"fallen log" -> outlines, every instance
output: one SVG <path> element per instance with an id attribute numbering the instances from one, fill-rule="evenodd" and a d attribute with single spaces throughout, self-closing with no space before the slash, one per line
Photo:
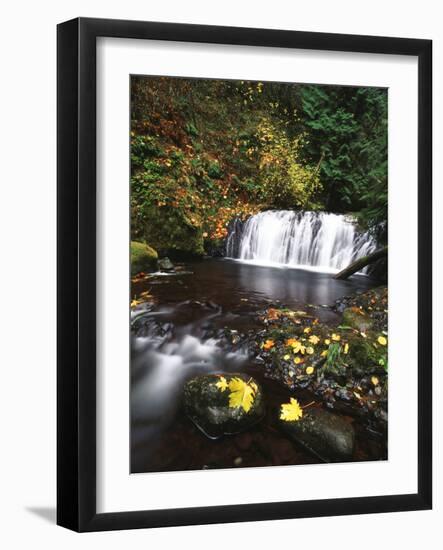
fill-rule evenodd
<path id="1" fill-rule="evenodd" d="M 356 260 L 349 265 L 334 276 L 335 279 L 346 279 L 353 274 L 362 269 L 368 265 L 386 256 L 387 256 L 388 246 L 386 246 L 380 249 L 379 249 L 368 255 L 360 258 Z"/>

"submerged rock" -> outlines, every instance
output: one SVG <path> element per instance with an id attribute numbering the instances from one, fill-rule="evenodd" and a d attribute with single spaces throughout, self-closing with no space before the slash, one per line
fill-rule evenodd
<path id="1" fill-rule="evenodd" d="M 167 272 L 173 272 L 174 270 L 174 266 L 171 261 L 168 257 L 166 257 L 159 260 L 158 261 L 158 267 L 160 271 Z"/>
<path id="2" fill-rule="evenodd" d="M 201 431 L 211 438 L 216 438 L 226 435 L 242 432 L 261 420 L 265 412 L 263 397 L 260 385 L 247 374 L 214 374 L 198 376 L 188 381 L 184 387 L 184 406 L 187 415 Z"/>
<path id="3" fill-rule="evenodd" d="M 281 427 L 289 436 L 289 437 L 326 462 L 331 462 L 351 459 L 353 454 L 354 448 L 355 434 L 353 426 L 339 416 L 321 409 L 314 408 L 309 410 L 305 410 L 301 419 L 294 421 L 286 421 L 279 419 L 279 423 Z"/>

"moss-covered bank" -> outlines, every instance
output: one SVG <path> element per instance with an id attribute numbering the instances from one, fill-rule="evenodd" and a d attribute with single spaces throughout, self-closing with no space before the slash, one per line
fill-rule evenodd
<path id="1" fill-rule="evenodd" d="M 156 251 L 150 246 L 145 243 L 135 241 L 131 241 L 131 276 L 141 272 L 146 271 L 155 270 L 157 266 L 158 255 Z"/>

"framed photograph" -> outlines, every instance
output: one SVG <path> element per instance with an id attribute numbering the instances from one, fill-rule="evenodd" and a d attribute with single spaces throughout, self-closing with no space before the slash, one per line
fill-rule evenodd
<path id="1" fill-rule="evenodd" d="M 58 25 L 58 524 L 77 531 L 90 531 L 430 509 L 432 505 L 431 260 L 431 170 L 432 42 L 427 40 L 79 18 Z"/>

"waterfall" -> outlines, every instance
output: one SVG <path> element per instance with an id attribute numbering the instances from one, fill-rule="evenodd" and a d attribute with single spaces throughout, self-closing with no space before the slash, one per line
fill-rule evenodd
<path id="1" fill-rule="evenodd" d="M 336 272 L 344 268 L 356 259 L 373 251 L 376 247 L 375 239 L 369 234 L 358 231 L 355 221 L 348 216 L 326 212 L 294 211 L 280 210 L 282 211 L 265 211 L 250 217 L 244 224 L 237 220 L 231 224 L 226 246 L 226 252 L 229 257 L 261 265 L 299 267 L 314 269 L 319 271 Z"/>

